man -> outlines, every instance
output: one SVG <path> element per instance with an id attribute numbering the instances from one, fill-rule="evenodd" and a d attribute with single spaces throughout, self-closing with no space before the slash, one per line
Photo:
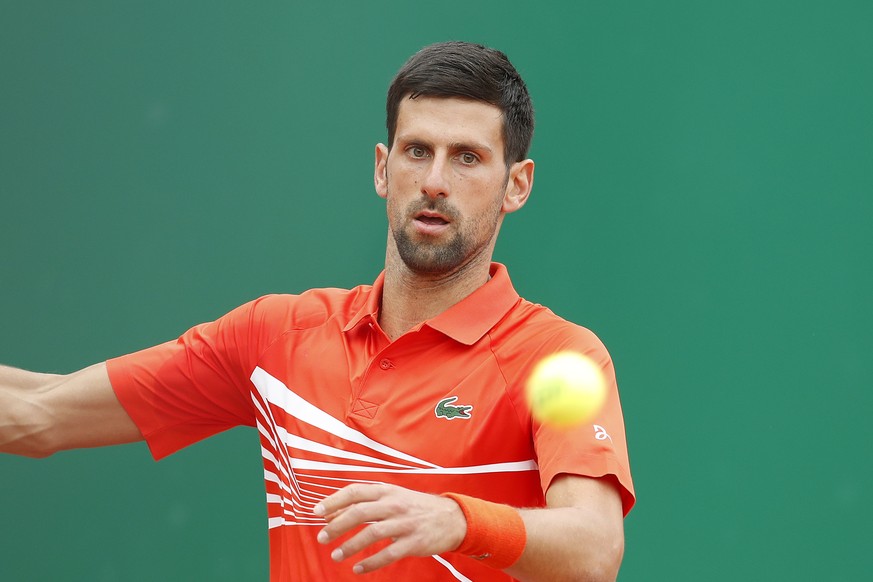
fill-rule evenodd
<path id="1" fill-rule="evenodd" d="M 375 150 L 375 189 L 386 202 L 389 227 L 385 269 L 374 284 L 349 290 L 315 289 L 297 296 L 266 296 L 242 306 L 218 320 L 190 329 L 180 339 L 62 376 L 42 375 L 4 367 L 0 372 L 0 451 L 42 457 L 58 450 L 146 440 L 156 459 L 237 424 L 257 427 L 262 445 L 270 531 L 271 577 L 275 580 L 343 580 L 364 572 L 379 580 L 615 580 L 623 552 L 623 519 L 634 499 L 619 401 L 610 357 L 594 334 L 518 297 L 503 266 L 490 261 L 504 216 L 523 207 L 532 189 L 535 163 L 526 158 L 533 130 L 533 111 L 525 85 L 503 53 L 468 43 L 443 43 L 424 48 L 401 68 L 388 91 L 388 141 Z M 598 361 L 611 384 L 607 405 L 595 424 L 564 432 L 533 421 L 522 396 L 524 381 L 537 360 L 561 350 L 576 350 Z"/>

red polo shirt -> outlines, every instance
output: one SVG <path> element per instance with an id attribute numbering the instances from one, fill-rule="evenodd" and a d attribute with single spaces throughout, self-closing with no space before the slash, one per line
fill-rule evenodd
<path id="1" fill-rule="evenodd" d="M 329 557 L 330 549 L 314 539 L 325 522 L 312 514 L 312 507 L 325 496 L 352 482 L 386 482 L 425 492 L 453 491 L 519 507 L 544 506 L 544 492 L 556 475 L 567 473 L 596 477 L 613 475 L 619 483 L 626 514 L 634 502 L 622 414 L 612 364 L 604 345 L 589 330 L 563 320 L 544 307 L 519 298 L 503 265 L 493 264 L 490 281 L 456 305 L 391 342 L 380 328 L 377 320 L 384 274 L 374 284 L 349 290 L 317 289 L 298 295 L 270 295 L 246 304 L 213 322 L 194 327 L 176 340 L 107 362 L 114 390 L 158 459 L 203 438 L 238 425 L 256 426 L 261 439 L 268 513 L 272 580 L 356 580 L 349 563 L 335 564 Z M 611 386 L 604 412 L 592 423 L 567 432 L 540 426 L 532 420 L 524 399 L 523 384 L 533 365 L 547 354 L 570 349 L 585 353 L 600 363 Z M 367 577 L 374 580 L 511 580 L 508 575 L 451 552 L 443 556 L 404 559 Z"/>

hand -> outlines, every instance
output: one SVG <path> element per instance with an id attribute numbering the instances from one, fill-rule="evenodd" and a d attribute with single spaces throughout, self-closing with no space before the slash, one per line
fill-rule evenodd
<path id="1" fill-rule="evenodd" d="M 460 507 L 449 498 L 414 491 L 397 486 L 384 484 L 354 484 L 344 488 L 321 501 L 314 509 L 315 514 L 323 516 L 328 523 L 318 534 L 318 542 L 324 544 L 331 543 L 358 526 L 369 524 L 339 546 L 331 554 L 332 559 L 338 562 L 353 556 L 380 541 L 390 539 L 392 543 L 380 551 L 354 565 L 353 571 L 358 574 L 372 571 L 409 556 L 428 556 L 454 550 L 459 546 L 466 534 L 466 521 Z"/>

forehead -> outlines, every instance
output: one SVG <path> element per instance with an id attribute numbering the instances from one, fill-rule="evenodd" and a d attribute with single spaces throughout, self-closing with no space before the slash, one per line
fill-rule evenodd
<path id="1" fill-rule="evenodd" d="M 395 134 L 395 141 L 403 141 L 419 139 L 452 143 L 481 143 L 502 153 L 503 147 L 503 118 L 501 110 L 495 105 L 479 101 L 450 97 L 434 97 L 420 96 L 414 99 L 405 98 L 400 101 Z"/>

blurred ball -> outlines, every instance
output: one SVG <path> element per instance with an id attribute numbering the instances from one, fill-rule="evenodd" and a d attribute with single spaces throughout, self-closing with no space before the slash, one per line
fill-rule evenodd
<path id="1" fill-rule="evenodd" d="M 526 383 L 526 396 L 533 415 L 539 422 L 561 428 L 567 428 L 588 422 L 598 414 L 604 403 L 606 396 L 606 382 L 600 367 L 592 360 L 578 352 L 564 351 L 543 358 L 534 368 Z"/>

